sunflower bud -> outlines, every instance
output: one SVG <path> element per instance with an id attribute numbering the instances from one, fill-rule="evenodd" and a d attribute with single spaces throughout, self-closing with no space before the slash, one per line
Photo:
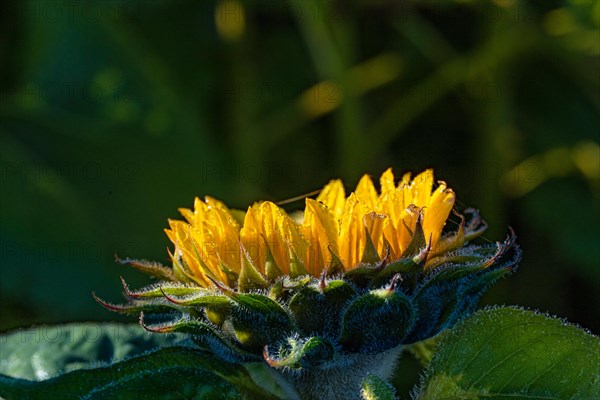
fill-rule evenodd
<path id="1" fill-rule="evenodd" d="M 308 285 L 300 289 L 291 299 L 288 306 L 296 320 L 298 327 L 302 333 L 308 335 L 314 333 L 334 336 L 339 332 L 341 314 L 348 302 L 356 296 L 356 291 L 351 284 L 342 280 L 335 280 L 327 282 L 323 279 L 318 283 L 313 285 Z"/>
<path id="2" fill-rule="evenodd" d="M 395 281 L 401 278 L 396 275 L 389 288 L 373 290 L 357 298 L 349 305 L 342 318 L 342 330 L 340 338 L 340 342 L 343 348 L 352 352 L 362 352 L 383 351 L 396 346 L 404 339 L 415 323 L 416 311 L 411 303 L 411 299 L 397 289 Z"/>

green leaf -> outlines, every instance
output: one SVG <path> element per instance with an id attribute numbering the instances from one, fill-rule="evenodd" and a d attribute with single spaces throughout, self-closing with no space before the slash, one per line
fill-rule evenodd
<path id="1" fill-rule="evenodd" d="M 38 382 L 18 379 L 0 375 L 0 396 L 8 400 L 17 399 L 21 400 L 30 399 L 49 400 L 62 399 L 67 400 L 74 399 L 166 399 L 170 398 L 211 399 L 240 399 L 245 398 L 276 399 L 272 394 L 266 392 L 254 383 L 245 369 L 240 365 L 230 364 L 192 348 L 182 347 L 172 347 L 161 349 L 105 367 L 75 371 L 50 379 Z"/>
<path id="2" fill-rule="evenodd" d="M 431 362 L 417 399 L 421 400 L 480 399 L 544 399 L 548 400 L 563 399 L 593 399 L 600 393 L 600 339 L 564 321 L 533 312 L 515 308 L 491 308 L 480 311 L 459 324 L 442 339 L 438 346 L 438 351 Z"/>
<path id="3" fill-rule="evenodd" d="M 19 330 L 0 336 L 0 373 L 13 377 L 34 380 L 44 380 L 73 370 L 114 363 L 156 348 L 181 344 L 186 340 L 182 335 L 158 335 L 148 333 L 137 324 L 99 323 L 78 323 L 69 325 L 41 326 L 31 329 Z"/>
<path id="4" fill-rule="evenodd" d="M 148 398 L 157 399 L 169 394 L 175 395 L 178 391 L 184 398 L 211 398 L 201 396 L 205 394 L 228 393 L 228 397 L 218 397 L 225 399 L 240 398 L 231 385 L 217 375 L 226 371 L 219 370 L 218 364 L 213 367 L 217 374 L 212 373 L 207 362 L 211 358 L 204 357 L 195 350 L 182 347 L 173 347 L 159 350 L 153 353 L 136 357 L 108 367 L 75 371 L 50 379 L 37 382 L 0 376 L 0 396 L 8 400 L 17 399 L 109 399 L 114 398 L 125 399 Z M 233 375 L 236 371 L 227 371 Z"/>
<path id="5" fill-rule="evenodd" d="M 441 339 L 447 334 L 447 331 L 443 331 L 443 332 L 433 337 L 426 340 L 420 341 L 407 346 L 406 350 L 412 354 L 420 364 L 421 366 L 426 367 L 429 363 L 434 355 L 437 348 Z"/>
<path id="6" fill-rule="evenodd" d="M 0 337 L 0 398 L 8 400 L 101 399 L 214 399 L 275 399 L 272 388 L 278 389 L 280 385 L 264 380 L 258 381 L 242 365 L 225 362 L 195 348 L 184 346 L 188 342 L 183 336 L 149 334 L 137 325 L 109 324 L 96 324 L 88 323 L 39 328 L 14 332 Z M 267 390 L 261 388 L 261 384 L 270 385 Z"/>
<path id="7" fill-rule="evenodd" d="M 363 380 L 362 385 L 361 396 L 363 400 L 396 400 L 395 391 L 391 385 L 381 378 L 372 374 L 370 374 Z"/>

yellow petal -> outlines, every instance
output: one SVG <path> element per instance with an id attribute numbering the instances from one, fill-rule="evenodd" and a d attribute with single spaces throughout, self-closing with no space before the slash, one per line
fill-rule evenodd
<path id="1" fill-rule="evenodd" d="M 402 178 L 399 182 L 397 187 L 400 189 L 406 186 L 409 186 L 410 184 L 411 173 L 409 172 L 408 172 L 404 174 Z"/>
<path id="2" fill-rule="evenodd" d="M 365 236 L 366 234 L 370 235 L 371 240 L 375 247 L 379 256 L 382 257 L 384 254 L 384 238 L 382 234 L 383 229 L 385 220 L 388 218 L 385 214 L 380 214 L 373 212 L 369 212 L 363 216 L 363 223 L 365 227 Z M 362 253 L 361 258 L 362 260 Z M 366 236 L 365 239 L 366 242 Z M 364 251 L 364 245 L 363 248 Z"/>
<path id="3" fill-rule="evenodd" d="M 433 185 L 433 169 L 429 169 L 416 176 L 413 180 L 411 184 L 412 194 L 413 194 L 412 199 L 413 197 L 412 203 L 420 208 L 429 205 L 429 202 Z"/>
<path id="4" fill-rule="evenodd" d="M 355 193 L 358 200 L 365 205 L 366 205 L 369 210 L 374 210 L 377 203 L 379 197 L 371 179 L 366 173 L 360 180 L 356 188 Z"/>
<path id="5" fill-rule="evenodd" d="M 454 205 L 455 199 L 455 195 L 453 191 L 447 188 L 445 182 L 439 182 L 440 186 L 435 190 L 428 205 L 425 209 L 424 216 L 423 227 L 426 239 L 429 240 L 430 234 L 432 247 L 434 247 L 438 241 L 446 221 Z"/>
<path id="6" fill-rule="evenodd" d="M 193 211 L 189 209 L 181 208 L 177 210 L 182 214 L 182 216 L 189 222 L 187 223 L 193 224 L 195 219 L 195 215 Z"/>
<path id="7" fill-rule="evenodd" d="M 392 191 L 396 189 L 395 185 L 394 180 L 395 179 L 391 168 L 389 168 L 381 175 L 380 179 L 381 193 L 382 195 L 390 191 Z"/>
<path id="8" fill-rule="evenodd" d="M 335 219 L 339 219 L 343 211 L 346 199 L 345 198 L 345 192 L 343 184 L 340 180 L 333 180 L 325 186 L 318 196 L 316 200 L 326 205 L 330 209 L 333 214 Z"/>
<path id="9" fill-rule="evenodd" d="M 403 248 L 401 245 L 401 240 L 400 235 L 398 229 L 389 217 L 383 223 L 382 233 L 385 239 L 389 244 L 391 248 L 391 256 L 398 258 L 402 253 Z"/>
<path id="10" fill-rule="evenodd" d="M 309 244 L 305 260 L 305 266 L 312 275 L 317 276 L 321 273 L 322 269 L 330 263 L 330 250 L 338 255 L 338 246 L 337 242 L 339 227 L 338 222 L 334 217 L 332 212 L 324 205 L 312 199 L 306 199 L 306 205 L 302 230 L 302 234 Z"/>
<path id="11" fill-rule="evenodd" d="M 365 231 L 364 224 L 362 219 L 363 213 L 361 213 L 362 208 L 356 195 L 351 193 L 346 203 L 341 220 L 339 244 L 339 254 L 343 264 L 349 268 L 356 266 L 360 261 L 365 243 Z"/>
<path id="12" fill-rule="evenodd" d="M 410 234 L 405 225 L 405 218 L 407 213 L 405 203 L 405 197 L 411 198 L 410 189 L 406 186 L 401 188 L 395 188 L 383 194 L 380 198 L 377 208 L 377 213 L 384 214 L 388 217 L 383 221 L 382 232 L 383 236 L 390 246 L 393 254 L 399 256 L 410 240 Z"/>
<path id="13" fill-rule="evenodd" d="M 167 230 L 167 234 L 176 247 L 176 253 L 181 255 L 181 262 L 185 263 L 191 271 L 197 281 L 209 282 L 205 274 L 228 283 L 228 277 L 220 266 L 223 262 L 230 270 L 239 271 L 240 267 L 238 242 L 240 229 L 226 206 L 217 200 L 208 197 L 205 202 L 196 198 L 194 204 L 194 211 L 187 209 L 180 209 L 181 213 L 189 223 L 181 221 L 170 221 L 171 230 Z"/>
<path id="14" fill-rule="evenodd" d="M 264 247 L 266 246 L 266 237 L 263 237 L 260 225 L 258 219 L 258 205 L 255 204 L 248 209 L 245 215 L 243 226 L 240 232 L 240 239 L 243 245 L 253 262 L 260 269 L 262 265 L 265 265 L 267 253 Z"/>
<path id="15" fill-rule="evenodd" d="M 412 240 L 413 233 L 415 232 L 416 227 L 416 223 L 418 219 L 421 209 L 414 205 L 410 205 L 403 210 L 401 223 L 398 228 L 399 232 L 399 242 L 403 252 L 406 249 Z"/>
<path id="16" fill-rule="evenodd" d="M 240 228 L 238 224 L 228 208 L 221 202 L 210 197 L 206 197 L 206 203 L 210 212 L 209 221 L 213 226 L 212 234 L 214 239 L 218 244 L 217 252 L 220 260 L 228 266 L 232 270 L 238 272 L 241 268 L 241 261 L 238 243 L 240 234 Z"/>
<path id="17" fill-rule="evenodd" d="M 281 267 L 283 272 L 287 273 L 289 266 L 289 253 L 283 228 L 284 218 L 281 214 L 281 212 L 275 204 L 270 202 L 262 202 L 259 208 L 259 223 L 261 223 L 260 227 L 274 258 L 277 265 Z"/>
<path id="18" fill-rule="evenodd" d="M 244 224 L 240 234 L 243 245 L 248 249 L 248 253 L 263 274 L 266 257 L 266 252 L 262 244 L 264 239 L 277 265 L 284 274 L 288 274 L 290 261 L 289 254 L 289 246 L 293 246 L 296 254 L 305 254 L 307 243 L 301 236 L 298 227 L 290 217 L 282 210 L 278 206 L 271 202 L 264 202 L 254 205 L 248 210 Z M 253 253 L 253 248 L 258 250 Z"/>

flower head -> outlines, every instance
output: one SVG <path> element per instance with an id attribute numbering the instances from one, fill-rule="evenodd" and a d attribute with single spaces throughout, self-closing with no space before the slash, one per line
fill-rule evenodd
<path id="1" fill-rule="evenodd" d="M 406 173 L 397 183 L 390 169 L 381 175 L 379 192 L 368 176 L 362 178 L 354 191 L 347 196 L 342 181 L 335 180 L 326 185 L 316 199 L 307 199 L 302 215 L 289 214 L 272 202 L 258 202 L 243 212 L 229 209 L 221 202 L 212 198 L 196 199 L 193 210 L 180 210 L 186 221 L 171 221 L 167 234 L 174 244 L 171 267 L 143 261 L 124 261 L 161 279 L 159 283 L 134 292 L 123 282 L 128 304 L 114 305 L 96 298 L 105 308 L 122 313 L 141 314 L 141 325 L 153 333 L 186 332 L 203 348 L 226 360 L 240 362 L 261 360 L 284 372 L 292 368 L 303 373 L 286 375 L 304 390 L 314 378 L 326 376 L 321 369 L 344 368 L 349 385 L 356 381 L 351 369 L 359 375 L 380 362 L 378 358 L 403 345 L 427 339 L 446 329 L 475 308 L 478 300 L 491 284 L 514 270 L 521 256 L 513 233 L 503 242 L 484 245 L 469 244 L 486 226 L 476 210 L 468 209 L 456 214 L 460 220 L 456 225 L 447 223 L 455 202 L 455 193 L 442 182 L 434 183 L 433 172 L 428 170 L 414 177 Z"/>

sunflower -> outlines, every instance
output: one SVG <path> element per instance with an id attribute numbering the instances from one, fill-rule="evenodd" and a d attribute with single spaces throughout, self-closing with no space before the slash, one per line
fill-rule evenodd
<path id="1" fill-rule="evenodd" d="M 433 170 L 427 170 L 413 177 L 407 172 L 398 182 L 389 168 L 379 178 L 379 192 L 368 174 L 362 177 L 354 191 L 347 195 L 341 180 L 333 180 L 324 187 L 316 199 L 306 198 L 303 213 L 288 213 L 269 201 L 255 203 L 245 212 L 233 210 L 214 198 L 196 199 L 193 210 L 180 209 L 185 221 L 171 220 L 166 233 L 174 245 L 171 267 L 145 261 L 119 260 L 161 279 L 158 283 L 134 292 L 122 281 L 128 304 L 115 305 L 95 297 L 106 308 L 120 313 L 140 315 L 141 326 L 156 333 L 182 332 L 188 334 L 199 347 L 226 361 L 237 363 L 265 362 L 296 389 L 301 399 L 358 398 L 362 379 L 372 374 L 386 379 L 393 369 L 394 361 L 403 347 L 435 336 L 475 309 L 478 299 L 498 279 L 514 271 L 521 255 L 513 232 L 502 242 L 479 245 L 470 242 L 485 230 L 486 225 L 475 209 L 465 209 L 462 214 L 454 211 L 455 193 L 443 182 L 434 183 Z M 458 220 L 448 223 L 451 212 Z"/>

